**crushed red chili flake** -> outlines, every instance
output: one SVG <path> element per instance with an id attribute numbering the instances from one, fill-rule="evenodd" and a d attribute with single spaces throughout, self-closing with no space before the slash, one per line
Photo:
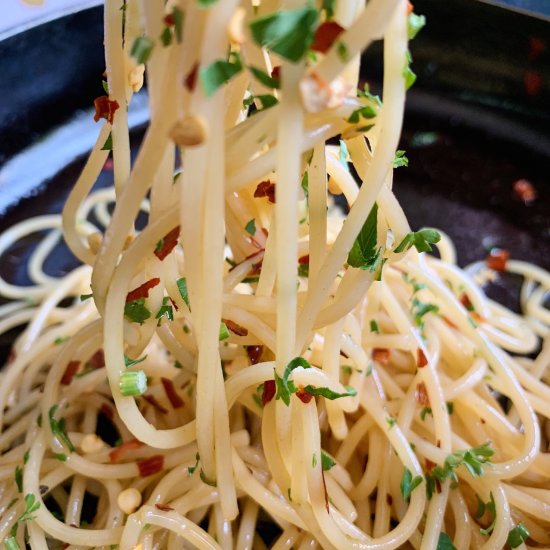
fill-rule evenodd
<path id="1" fill-rule="evenodd" d="M 331 47 L 339 36 L 346 30 L 335 21 L 324 21 L 316 30 L 311 48 L 314 51 L 325 54 Z"/>
<path id="2" fill-rule="evenodd" d="M 372 359 L 377 362 L 381 364 L 386 365 L 389 363 L 391 353 L 389 349 L 381 348 L 374 348 L 372 351 Z"/>
<path id="3" fill-rule="evenodd" d="M 99 412 L 105 415 L 109 420 L 113 420 L 114 413 L 113 408 L 106 404 L 102 404 L 99 410 Z"/>
<path id="4" fill-rule="evenodd" d="M 190 92 L 194 91 L 196 84 L 196 80 L 199 66 L 196 62 L 190 71 L 187 75 L 184 80 L 184 83 L 186 87 Z"/>
<path id="5" fill-rule="evenodd" d="M 310 254 L 299 257 L 298 262 L 298 264 L 303 265 L 308 265 L 309 263 L 309 255 Z"/>
<path id="6" fill-rule="evenodd" d="M 418 348 L 417 353 L 417 366 L 418 368 L 422 368 L 429 364 L 426 356 L 421 348 Z"/>
<path id="7" fill-rule="evenodd" d="M 268 380 L 264 382 L 262 397 L 262 405 L 264 406 L 271 401 L 274 397 L 276 393 L 276 385 L 274 380 Z"/>
<path id="8" fill-rule="evenodd" d="M 281 74 L 281 66 L 278 65 L 274 67 L 273 68 L 271 72 L 271 78 L 275 79 L 280 80 Z"/>
<path id="9" fill-rule="evenodd" d="M 230 331 L 239 336 L 247 336 L 248 334 L 248 329 L 245 328 L 238 324 L 233 321 L 226 319 L 222 319 L 222 320 Z"/>
<path id="10" fill-rule="evenodd" d="M 179 225 L 164 236 L 160 243 L 160 247 L 156 248 L 154 251 L 155 256 L 162 261 L 170 254 L 177 244 L 179 236 L 180 231 L 180 227 Z"/>
<path id="11" fill-rule="evenodd" d="M 160 404 L 156 398 L 152 395 L 143 394 L 142 397 L 144 400 L 150 404 L 156 409 L 163 414 L 167 414 L 169 411 L 164 406 Z"/>
<path id="12" fill-rule="evenodd" d="M 66 369 L 61 379 L 61 385 L 69 385 L 72 381 L 81 363 L 80 361 L 70 361 L 67 365 Z"/>
<path id="13" fill-rule="evenodd" d="M 110 124 L 113 124 L 114 115 L 119 106 L 118 102 L 115 100 L 110 100 L 107 95 L 97 97 L 94 101 L 95 114 L 94 115 L 94 121 L 97 122 L 102 118 L 106 119 Z"/>
<path id="14" fill-rule="evenodd" d="M 514 196 L 519 200 L 523 201 L 527 205 L 532 203 L 536 200 L 537 196 L 537 192 L 534 186 L 531 182 L 526 179 L 519 179 L 514 182 L 512 187 Z"/>
<path id="15" fill-rule="evenodd" d="M 456 329 L 458 328 L 456 324 L 451 321 L 448 317 L 442 316 L 443 320 L 446 324 L 452 328 Z"/>
<path id="16" fill-rule="evenodd" d="M 466 293 L 462 293 L 459 298 L 460 303 L 464 306 L 467 311 L 474 311 L 474 307 L 469 297 Z"/>
<path id="17" fill-rule="evenodd" d="M 103 168 L 105 170 L 109 171 L 113 170 L 114 164 L 113 160 L 110 158 L 108 158 L 105 162 Z"/>
<path id="18" fill-rule="evenodd" d="M 391 506 L 393 503 L 393 499 L 392 495 L 388 494 L 386 494 L 386 501 L 389 506 Z"/>
<path id="19" fill-rule="evenodd" d="M 304 389 L 303 386 L 299 386 L 296 395 L 302 402 L 307 404 L 308 403 L 312 400 L 313 396 Z"/>
<path id="20" fill-rule="evenodd" d="M 413 12 L 414 8 L 414 5 L 409 1 L 407 1 L 407 15 L 409 15 Z"/>
<path id="21" fill-rule="evenodd" d="M 105 366 L 105 360 L 104 353 L 103 349 L 99 349 L 94 353 L 86 363 L 86 367 L 93 369 L 97 369 L 101 368 Z"/>
<path id="22" fill-rule="evenodd" d="M 174 14 L 168 14 L 164 16 L 163 21 L 167 26 L 174 26 L 175 24 L 175 19 L 173 15 Z"/>
<path id="23" fill-rule="evenodd" d="M 161 381 L 165 392 L 173 408 L 181 408 L 184 404 L 184 402 L 178 394 L 174 386 L 173 381 L 167 378 L 161 377 Z"/>
<path id="24" fill-rule="evenodd" d="M 422 383 L 417 384 L 415 391 L 415 399 L 416 403 L 422 406 L 429 406 L 430 402 L 428 394 L 427 389 L 424 382 L 420 382 Z"/>
<path id="25" fill-rule="evenodd" d="M 541 92 L 543 84 L 543 80 L 540 72 L 531 70 L 527 70 L 524 74 L 524 87 L 527 95 L 532 96 L 536 96 Z"/>
<path id="26" fill-rule="evenodd" d="M 119 462 L 123 457 L 126 452 L 140 448 L 144 446 L 142 442 L 136 439 L 132 439 L 123 443 L 118 447 L 113 450 L 109 454 L 110 462 L 115 463 Z"/>
<path id="27" fill-rule="evenodd" d="M 251 364 L 257 364 L 260 360 L 261 356 L 263 352 L 263 346 L 259 345 L 251 345 L 246 347 L 246 351 L 249 358 L 251 362 Z"/>
<path id="28" fill-rule="evenodd" d="M 258 184 L 254 193 L 254 198 L 260 198 L 267 197 L 270 203 L 276 203 L 275 194 L 275 184 L 269 180 L 264 180 Z"/>
<path id="29" fill-rule="evenodd" d="M 508 250 L 497 248 L 493 248 L 490 252 L 486 259 L 486 263 L 489 268 L 495 271 L 502 272 L 506 271 L 506 264 L 510 257 Z"/>
<path id="30" fill-rule="evenodd" d="M 149 290 L 157 286 L 160 282 L 160 278 L 152 278 L 141 285 L 135 289 L 129 292 L 126 297 L 126 303 L 134 301 L 141 298 L 148 298 L 149 294 Z"/>
<path id="31" fill-rule="evenodd" d="M 163 469 L 164 463 L 164 455 L 154 455 L 154 456 L 141 460 L 137 462 L 140 477 L 146 477 L 154 474 L 159 472 Z"/>
<path id="32" fill-rule="evenodd" d="M 155 507 L 160 510 L 165 512 L 174 510 L 174 508 L 168 505 L 163 504 L 155 503 Z"/>
<path id="33" fill-rule="evenodd" d="M 473 312 L 470 312 L 470 316 L 477 324 L 484 322 L 485 320 L 480 314 L 475 311 L 471 311 Z"/>

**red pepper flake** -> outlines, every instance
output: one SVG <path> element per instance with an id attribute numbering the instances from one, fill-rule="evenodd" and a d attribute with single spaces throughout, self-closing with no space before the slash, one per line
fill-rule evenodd
<path id="1" fill-rule="evenodd" d="M 179 236 L 180 231 L 180 227 L 179 225 L 176 227 L 163 237 L 159 244 L 161 245 L 155 249 L 154 253 L 157 258 L 162 261 L 170 254 L 177 244 Z"/>
<path id="2" fill-rule="evenodd" d="M 270 203 L 276 203 L 275 196 L 275 184 L 269 180 L 264 180 L 258 184 L 254 193 L 254 198 L 260 198 L 267 197 Z"/>
<path id="3" fill-rule="evenodd" d="M 409 15 L 414 12 L 414 7 L 412 3 L 409 1 L 407 1 L 407 15 Z"/>
<path id="4" fill-rule="evenodd" d="M 422 368 L 429 364 L 426 356 L 421 348 L 418 348 L 417 353 L 417 366 L 418 368 Z"/>
<path id="5" fill-rule="evenodd" d="M 187 75 L 184 80 L 185 87 L 191 92 L 195 89 L 198 70 L 199 65 L 196 62 L 190 71 Z"/>
<path id="6" fill-rule="evenodd" d="M 93 369 L 97 369 L 101 368 L 105 366 L 105 360 L 104 353 L 103 349 L 99 349 L 89 359 L 86 364 L 87 367 Z"/>
<path id="7" fill-rule="evenodd" d="M 184 404 L 184 402 L 178 394 L 174 386 L 173 381 L 167 378 L 161 377 L 161 381 L 168 399 L 170 402 L 173 408 L 178 409 L 176 408 L 181 408 Z"/>
<path id="8" fill-rule="evenodd" d="M 415 400 L 417 404 L 424 407 L 430 405 L 430 402 L 428 394 L 427 389 L 424 382 L 420 382 L 422 383 L 417 384 L 415 391 Z"/>
<path id="9" fill-rule="evenodd" d="M 274 67 L 273 68 L 271 72 L 271 78 L 275 79 L 280 80 L 281 74 L 281 66 L 278 65 Z"/>
<path id="10" fill-rule="evenodd" d="M 99 412 L 106 416 L 109 420 L 113 420 L 114 414 L 113 408 L 106 404 L 102 404 L 99 410 Z"/>
<path id="11" fill-rule="evenodd" d="M 531 61 L 535 60 L 546 48 L 546 42 L 539 37 L 529 36 L 529 41 L 528 60 Z"/>
<path id="12" fill-rule="evenodd" d="M 80 365 L 80 361 L 70 361 L 67 366 L 65 371 L 61 379 L 61 385 L 69 385 L 72 381 Z"/>
<path id="13" fill-rule="evenodd" d="M 168 14 L 164 16 L 163 21 L 164 22 L 166 26 L 174 26 L 175 24 L 175 19 L 173 15 L 174 14 Z"/>
<path id="14" fill-rule="evenodd" d="M 157 286 L 160 282 L 160 278 L 152 278 L 141 285 L 135 289 L 129 292 L 126 297 L 126 303 L 128 303 L 141 298 L 148 298 L 149 294 L 149 290 Z"/>
<path id="15" fill-rule="evenodd" d="M 296 395 L 302 402 L 307 404 L 308 403 L 312 400 L 313 396 L 309 393 L 300 385 L 297 390 Z"/>
<path id="16" fill-rule="evenodd" d="M 239 336 L 247 336 L 248 334 L 248 329 L 230 320 L 224 319 L 222 319 L 222 320 L 230 331 Z"/>
<path id="17" fill-rule="evenodd" d="M 467 311 L 474 311 L 474 307 L 469 297 L 466 293 L 462 293 L 459 298 L 460 303 L 464 306 Z"/>
<path id="18" fill-rule="evenodd" d="M 261 356 L 263 352 L 263 346 L 259 345 L 252 345 L 246 347 L 247 354 L 250 360 L 252 365 L 259 363 L 260 361 Z"/>
<path id="19" fill-rule="evenodd" d="M 317 28 L 311 48 L 313 50 L 324 54 L 329 50 L 336 40 L 342 33 L 345 29 L 336 22 L 334 21 L 325 21 Z"/>
<path id="20" fill-rule="evenodd" d="M 142 442 L 136 439 L 132 439 L 123 443 L 118 447 L 113 450 L 109 453 L 110 463 L 118 463 L 128 451 L 138 449 L 144 446 Z"/>
<path id="21" fill-rule="evenodd" d="M 107 95 L 97 97 L 94 101 L 95 114 L 94 115 L 94 121 L 97 122 L 102 118 L 106 119 L 110 124 L 113 124 L 114 115 L 119 106 L 118 102 L 115 100 L 110 100 Z"/>
<path id="22" fill-rule="evenodd" d="M 171 506 L 163 504 L 155 503 L 155 507 L 160 510 L 166 512 L 174 510 Z"/>
<path id="23" fill-rule="evenodd" d="M 534 186 L 531 182 L 526 179 L 518 179 L 513 184 L 513 194 L 517 199 L 523 201 L 527 205 L 531 204 L 536 200 L 537 196 L 537 192 Z"/>
<path id="24" fill-rule="evenodd" d="M 156 409 L 163 414 L 167 414 L 169 411 L 164 406 L 160 404 L 156 398 L 152 395 L 143 394 L 142 397 L 144 400 L 150 404 Z"/>
<path id="25" fill-rule="evenodd" d="M 264 406 L 271 401 L 274 397 L 276 393 L 276 385 L 274 380 L 268 380 L 264 382 L 262 397 L 262 405 Z"/>
<path id="26" fill-rule="evenodd" d="M 490 252 L 486 259 L 486 263 L 489 268 L 495 271 L 502 272 L 506 271 L 506 264 L 510 257 L 508 250 L 497 248 L 493 248 Z"/>
<path id="27" fill-rule="evenodd" d="M 524 74 L 524 87 L 527 95 L 532 96 L 536 96 L 541 92 L 543 84 L 543 80 L 540 72 L 531 70 L 527 70 Z"/>
<path id="28" fill-rule="evenodd" d="M 372 352 L 372 356 L 373 360 L 383 365 L 387 365 L 389 363 L 390 357 L 390 353 L 391 353 L 389 349 L 381 348 L 374 348 Z"/>
<path id="29" fill-rule="evenodd" d="M 472 311 L 471 313 L 470 311 L 470 316 L 475 322 L 479 324 L 485 322 L 485 319 L 478 313 L 474 311 Z"/>
<path id="30" fill-rule="evenodd" d="M 442 316 L 443 320 L 446 324 L 452 328 L 456 329 L 458 328 L 456 324 L 451 321 L 448 317 Z"/>
<path id="31" fill-rule="evenodd" d="M 111 158 L 107 158 L 107 159 L 104 164 L 103 169 L 109 171 L 113 170 L 114 164 L 113 160 Z"/>
<path id="32" fill-rule="evenodd" d="M 138 461 L 137 464 L 139 471 L 140 477 L 146 477 L 154 474 L 159 472 L 163 469 L 164 463 L 164 455 L 153 455 L 155 456 Z"/>
<path id="33" fill-rule="evenodd" d="M 391 506 L 393 503 L 393 499 L 392 495 L 388 494 L 386 494 L 386 501 L 389 506 Z"/>
<path id="34" fill-rule="evenodd" d="M 299 265 L 309 265 L 309 255 L 310 254 L 299 257 L 298 262 Z"/>

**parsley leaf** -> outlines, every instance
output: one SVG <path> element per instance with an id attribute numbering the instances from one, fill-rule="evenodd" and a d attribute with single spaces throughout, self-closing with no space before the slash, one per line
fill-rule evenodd
<path id="1" fill-rule="evenodd" d="M 406 151 L 402 150 L 397 150 L 394 158 L 392 164 L 394 169 L 395 168 L 403 167 L 408 167 L 409 162 L 407 157 L 406 156 Z"/>
<path id="2" fill-rule="evenodd" d="M 332 19 L 334 17 L 335 11 L 336 0 L 323 0 L 321 10 L 325 12 L 326 18 L 328 20 Z"/>
<path id="3" fill-rule="evenodd" d="M 245 226 L 245 231 L 248 233 L 253 236 L 256 234 L 256 229 L 255 220 L 253 217 Z"/>
<path id="4" fill-rule="evenodd" d="M 408 17 L 407 25 L 408 35 L 408 39 L 410 40 L 414 39 L 419 32 L 426 24 L 426 18 L 422 15 L 418 15 L 412 12 Z"/>
<path id="5" fill-rule="evenodd" d="M 346 63 L 350 60 L 350 56 L 348 48 L 346 44 L 342 41 L 338 41 L 336 45 L 336 52 L 339 58 L 343 63 Z"/>
<path id="6" fill-rule="evenodd" d="M 380 330 L 376 320 L 372 319 L 371 321 L 370 319 L 370 331 L 371 333 L 380 334 Z"/>
<path id="7" fill-rule="evenodd" d="M 347 262 L 350 266 L 373 272 L 378 268 L 381 256 L 381 247 L 377 247 L 377 214 L 378 208 L 376 202 L 371 210 L 348 255 Z"/>
<path id="8" fill-rule="evenodd" d="M 200 69 L 199 76 L 201 82 L 206 96 L 211 96 L 224 84 L 240 72 L 243 68 L 242 62 L 239 55 L 231 52 L 229 60 L 216 60 L 209 65 Z"/>
<path id="9" fill-rule="evenodd" d="M 58 420 L 55 418 L 55 414 L 59 405 L 53 405 L 49 411 L 49 416 L 50 428 L 53 435 L 72 452 L 76 451 L 66 431 L 65 426 L 65 420 L 63 419 Z"/>
<path id="10" fill-rule="evenodd" d="M 521 545 L 529 536 L 529 532 L 522 522 L 521 522 L 512 529 L 510 531 L 507 538 L 506 545 L 512 547 L 510 548 L 515 548 Z"/>
<path id="11" fill-rule="evenodd" d="M 325 399 L 334 400 L 343 397 L 352 396 L 356 396 L 357 392 L 354 387 L 349 386 L 345 386 L 347 392 L 339 393 L 334 391 L 327 387 L 317 387 L 310 385 L 308 385 L 303 388 L 309 394 L 315 396 L 321 396 L 327 398 Z"/>
<path id="12" fill-rule="evenodd" d="M 321 451 L 321 459 L 322 469 L 323 471 L 327 471 L 331 469 L 332 467 L 336 465 L 336 461 L 331 457 L 323 451 Z"/>
<path id="13" fill-rule="evenodd" d="M 17 465 L 15 469 L 15 480 L 18 490 L 18 492 L 22 493 L 23 489 L 23 471 L 21 467 L 22 466 Z"/>
<path id="14" fill-rule="evenodd" d="M 411 311 L 413 315 L 415 324 L 421 328 L 424 328 L 424 322 L 423 317 L 429 313 L 432 312 L 436 314 L 439 312 L 439 308 L 437 305 L 429 303 L 424 303 L 417 299 L 418 298 L 413 298 Z"/>
<path id="15" fill-rule="evenodd" d="M 177 283 L 178 289 L 182 298 L 186 304 L 189 309 L 190 309 L 190 305 L 187 286 L 186 278 L 184 277 L 179 279 L 178 278 Z"/>
<path id="16" fill-rule="evenodd" d="M 104 144 L 101 149 L 102 150 L 112 151 L 113 147 L 112 137 L 112 133 L 109 133 L 109 134 Z M 91 294 L 88 296 L 92 296 Z"/>
<path id="17" fill-rule="evenodd" d="M 437 547 L 437 550 L 457 550 L 455 546 L 453 545 L 452 540 L 447 533 L 441 532 L 439 536 Z"/>
<path id="18" fill-rule="evenodd" d="M 316 26 L 318 21 L 318 11 L 312 7 L 306 7 L 290 10 L 281 10 L 253 21 L 249 25 L 254 41 L 259 45 L 267 48 L 280 56 L 293 62 L 299 61 L 306 53 L 313 40 Z"/>
<path id="19" fill-rule="evenodd" d="M 280 80 L 271 76 L 266 72 L 256 67 L 252 66 L 248 66 L 248 69 L 256 79 L 267 87 L 276 89 L 280 89 Z"/>
<path id="20" fill-rule="evenodd" d="M 147 357 L 147 355 L 144 356 L 140 358 L 134 360 L 125 355 L 124 354 L 125 366 L 127 368 L 128 368 L 136 365 L 144 361 Z"/>
<path id="21" fill-rule="evenodd" d="M 492 519 L 490 525 L 486 528 L 480 528 L 480 533 L 484 535 L 488 535 L 492 533 L 496 522 L 496 505 L 494 499 L 493 493 L 491 491 L 490 495 L 490 499 L 487 503 L 483 503 L 477 494 L 476 495 L 478 502 L 478 508 L 476 512 L 476 517 L 477 519 L 481 518 L 484 514 L 486 509 Z"/>
<path id="22" fill-rule="evenodd" d="M 360 120 L 360 118 L 369 119 L 376 118 L 377 114 L 376 110 L 370 106 L 365 106 L 360 108 L 353 111 L 348 118 L 346 122 L 354 123 L 358 123 Z"/>
<path id="23" fill-rule="evenodd" d="M 142 297 L 126 303 L 124 309 L 124 314 L 126 318 L 132 322 L 135 322 L 141 324 L 151 316 L 151 312 L 145 307 L 145 299 L 146 298 Z"/>
<path id="24" fill-rule="evenodd" d="M 199 7 L 200 8 L 207 8 L 215 4 L 218 0 L 197 0 L 197 4 Z"/>
<path id="25" fill-rule="evenodd" d="M 404 500 L 407 501 L 409 500 L 413 490 L 424 481 L 422 476 L 415 476 L 413 479 L 412 472 L 407 468 L 405 468 L 403 474 L 400 485 L 400 489 Z"/>
<path id="26" fill-rule="evenodd" d="M 147 62 L 151 55 L 155 44 L 153 40 L 146 36 L 138 36 L 134 41 L 131 49 L 130 54 L 136 61 L 139 65 Z"/>
<path id="27" fill-rule="evenodd" d="M 173 322 L 173 308 L 169 301 L 169 297 L 164 297 L 162 305 L 155 317 L 155 318 L 159 320 L 159 324 L 162 317 L 167 317 L 165 318 Z"/>
<path id="28" fill-rule="evenodd" d="M 189 476 L 193 475 L 197 468 L 198 468 L 200 460 L 200 456 L 198 452 L 197 452 L 195 456 L 196 461 L 194 465 L 187 468 L 188 474 Z"/>
<path id="29" fill-rule="evenodd" d="M 21 516 L 19 517 L 18 522 L 22 522 L 32 520 L 36 519 L 32 514 L 37 511 L 40 507 L 40 502 L 37 502 L 34 494 L 29 493 L 25 495 L 25 510 Z"/>
<path id="30" fill-rule="evenodd" d="M 405 84 L 406 90 L 410 89 L 415 82 L 417 77 L 415 73 L 411 70 L 412 57 L 409 50 L 407 50 L 406 57 L 406 63 L 402 74 L 405 80 Z"/>
<path id="31" fill-rule="evenodd" d="M 433 229 L 423 229 L 417 232 L 411 232 L 407 234 L 401 242 L 394 250 L 395 253 L 400 253 L 414 246 L 420 252 L 431 252 L 432 250 L 431 244 L 434 244 L 439 242 L 441 238 L 439 232 Z"/>
<path id="32" fill-rule="evenodd" d="M 304 193 L 305 198 L 307 203 L 309 204 L 309 178 L 308 171 L 306 170 L 303 175 L 301 182 L 301 187 Z"/>
<path id="33" fill-rule="evenodd" d="M 296 357 L 290 361 L 286 367 L 282 378 L 275 371 L 275 379 L 277 391 L 276 394 L 275 399 L 281 399 L 288 407 L 290 403 L 290 396 L 292 393 L 296 393 L 297 389 L 293 381 L 289 380 L 289 377 L 293 369 L 300 367 L 307 368 L 311 368 L 310 362 L 301 357 Z"/>

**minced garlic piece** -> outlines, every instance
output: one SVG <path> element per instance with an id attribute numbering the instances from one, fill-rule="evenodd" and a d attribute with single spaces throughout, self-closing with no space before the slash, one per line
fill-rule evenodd
<path id="1" fill-rule="evenodd" d="M 142 497 L 141 492 L 134 488 L 129 488 L 124 490 L 118 495 L 117 499 L 117 503 L 120 509 L 126 514 L 130 514 L 134 512 L 140 505 L 142 501 Z"/>
<path id="2" fill-rule="evenodd" d="M 87 454 L 100 452 L 105 446 L 104 441 L 100 437 L 95 434 L 86 434 L 83 438 L 80 444 L 80 448 L 83 453 Z"/>

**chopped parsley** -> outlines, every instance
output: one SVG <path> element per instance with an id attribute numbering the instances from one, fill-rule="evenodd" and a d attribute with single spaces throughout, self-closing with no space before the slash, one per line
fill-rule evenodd
<path id="1" fill-rule="evenodd" d="M 380 334 L 380 330 L 376 320 L 372 319 L 371 321 L 370 319 L 370 331 L 371 333 Z"/>
<path id="2" fill-rule="evenodd" d="M 15 469 L 15 480 L 18 490 L 19 493 L 22 493 L 23 489 L 23 471 L 21 467 L 22 466 L 17 465 Z"/>
<path id="3" fill-rule="evenodd" d="M 243 70 L 243 65 L 240 57 L 237 53 L 231 52 L 228 60 L 216 60 L 209 65 L 200 69 L 199 76 L 204 91 L 207 96 L 211 96 L 224 84 Z"/>
<path id="4" fill-rule="evenodd" d="M 334 400 L 343 397 L 354 396 L 358 393 L 353 387 L 349 386 L 345 386 L 346 391 L 342 393 L 336 392 L 327 387 L 316 387 L 311 385 L 307 385 L 304 387 L 304 391 L 309 394 L 315 396 L 321 396 L 327 398 L 325 399 Z"/>
<path id="5" fill-rule="evenodd" d="M 317 457 L 316 453 L 313 453 L 312 458 L 312 467 L 315 468 L 317 464 Z"/>
<path id="6" fill-rule="evenodd" d="M 441 238 L 439 232 L 433 229 L 426 228 L 416 232 L 409 232 L 394 250 L 395 253 L 400 253 L 409 249 L 413 246 L 420 252 L 431 252 L 432 248 L 431 245 L 439 242 Z"/>
<path id="7" fill-rule="evenodd" d="M 145 299 L 146 298 L 142 297 L 135 300 L 130 301 L 125 304 L 124 311 L 124 315 L 129 321 L 139 323 L 141 326 L 145 321 L 151 317 L 151 313 L 145 305 Z"/>
<path id="8" fill-rule="evenodd" d="M 101 149 L 102 150 L 110 151 L 113 149 L 112 134 L 110 132 L 104 144 Z M 92 295 L 93 294 L 88 295 L 91 297 Z"/>
<path id="9" fill-rule="evenodd" d="M 424 328 L 424 316 L 431 312 L 437 314 L 439 313 L 439 308 L 436 304 L 422 302 L 416 298 L 413 298 L 412 303 L 411 312 L 413 316 L 414 321 L 417 326 L 422 329 Z"/>
<path id="10" fill-rule="evenodd" d="M 422 15 L 418 15 L 412 12 L 408 17 L 407 25 L 408 35 L 408 39 L 410 40 L 414 39 L 419 32 L 426 24 L 426 18 Z"/>
<path id="11" fill-rule="evenodd" d="M 278 99 L 274 96 L 270 94 L 263 94 L 259 95 L 251 95 L 243 101 L 243 108 L 246 108 L 253 104 L 256 100 L 260 103 L 261 107 L 250 111 L 248 116 L 251 116 L 257 113 L 265 110 L 278 104 Z"/>
<path id="12" fill-rule="evenodd" d="M 198 468 L 200 461 L 200 456 L 198 452 L 197 452 L 195 456 L 196 461 L 194 465 L 187 468 L 188 474 L 189 476 L 193 475 L 197 468 Z"/>
<path id="13" fill-rule="evenodd" d="M 182 278 L 178 279 L 177 282 L 178 289 L 182 298 L 189 309 L 190 309 L 190 305 L 187 285 L 186 278 Z"/>
<path id="14" fill-rule="evenodd" d="M 269 88 L 280 89 L 280 81 L 279 79 L 269 75 L 268 73 L 256 67 L 252 66 L 247 66 L 248 69 L 257 80 L 265 86 Z"/>
<path id="15" fill-rule="evenodd" d="M 400 485 L 400 488 L 402 496 L 405 501 L 409 500 L 413 490 L 421 484 L 423 480 L 423 476 L 417 476 L 413 477 L 412 472 L 407 468 L 405 468 L 403 474 Z"/>
<path id="16" fill-rule="evenodd" d="M 441 532 L 439 536 L 438 542 L 436 550 L 457 550 L 455 546 L 453 545 L 452 540 L 448 534 L 444 532 Z"/>
<path id="17" fill-rule="evenodd" d="M 507 538 L 506 545 L 512 548 L 516 548 L 522 544 L 529 536 L 529 532 L 522 522 L 521 522 L 512 529 L 510 531 Z"/>
<path id="18" fill-rule="evenodd" d="M 336 0 L 323 0 L 321 9 L 324 13 L 327 20 L 333 19 L 335 12 Z"/>
<path id="19" fill-rule="evenodd" d="M 169 297 L 164 297 L 161 308 L 160 308 L 155 317 L 155 318 L 159 320 L 159 325 L 162 317 L 166 317 L 167 320 L 173 321 L 173 308 L 170 302 Z"/>
<path id="20" fill-rule="evenodd" d="M 347 45 L 342 41 L 338 41 L 336 45 L 336 52 L 339 58 L 343 63 L 347 63 L 350 59 L 350 54 Z"/>
<path id="21" fill-rule="evenodd" d="M 329 470 L 336 465 L 336 461 L 326 453 L 323 451 L 321 451 L 321 459 L 322 469 L 323 471 L 327 471 Z"/>
<path id="22" fill-rule="evenodd" d="M 130 54 L 136 61 L 139 65 L 140 64 L 146 63 L 149 59 L 152 53 L 155 44 L 153 40 L 146 36 L 140 36 L 135 39 L 131 49 Z"/>
<path id="23" fill-rule="evenodd" d="M 53 405 L 49 410 L 49 420 L 50 428 L 52 433 L 58 440 L 61 443 L 68 448 L 70 452 L 74 452 L 75 450 L 74 446 L 71 441 L 66 431 L 65 424 L 65 419 L 56 420 L 55 416 L 58 406 L 59 405 Z"/>
<path id="24" fill-rule="evenodd" d="M 397 150 L 394 158 L 392 162 L 393 168 L 406 167 L 408 167 L 409 161 L 406 155 L 406 151 L 402 150 Z"/>
<path id="25" fill-rule="evenodd" d="M 380 266 L 381 256 L 381 247 L 378 247 L 377 238 L 377 215 L 378 207 L 376 202 L 371 210 L 348 255 L 347 262 L 350 266 L 373 272 Z"/>
<path id="26" fill-rule="evenodd" d="M 248 233 L 253 236 L 256 234 L 256 229 L 255 220 L 253 217 L 245 226 L 245 231 Z"/>
<path id="27" fill-rule="evenodd" d="M 85 301 L 93 297 L 93 293 L 89 293 L 91 294 L 82 294 L 80 295 L 80 299 L 81 301 Z"/>
<path id="28" fill-rule="evenodd" d="M 416 74 L 412 71 L 411 66 L 412 62 L 412 58 L 411 54 L 409 50 L 407 50 L 406 55 L 406 62 L 402 74 L 405 80 L 405 84 L 406 90 L 410 89 L 416 81 Z"/>
<path id="29" fill-rule="evenodd" d="M 485 513 L 487 511 L 491 519 L 491 523 L 485 528 L 480 528 L 480 533 L 484 535 L 488 535 L 492 533 L 496 522 L 496 505 L 494 499 L 493 493 L 491 491 L 490 496 L 490 500 L 485 504 L 476 493 L 476 497 L 478 502 L 478 507 L 475 515 L 476 519 L 480 519 Z"/>
<path id="30" fill-rule="evenodd" d="M 348 118 L 346 122 L 354 123 L 358 123 L 361 118 L 368 120 L 377 117 L 377 112 L 373 107 L 369 106 L 365 106 L 360 108 L 353 111 Z"/>
<path id="31" fill-rule="evenodd" d="M 274 53 L 293 62 L 297 62 L 304 57 L 313 41 L 318 19 L 318 13 L 315 8 L 307 6 L 302 8 L 287 10 L 280 10 L 276 12 L 252 21 L 249 25 L 253 39 L 259 45 L 267 48 Z"/>
<path id="32" fill-rule="evenodd" d="M 125 355 L 124 358 L 125 363 L 125 367 L 128 368 L 136 365 L 144 361 L 147 357 L 147 355 L 144 356 L 140 358 L 134 360 Z"/>

